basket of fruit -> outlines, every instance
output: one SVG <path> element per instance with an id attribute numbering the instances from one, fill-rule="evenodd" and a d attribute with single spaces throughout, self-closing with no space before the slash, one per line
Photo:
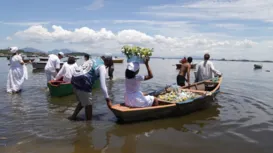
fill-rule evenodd
<path id="1" fill-rule="evenodd" d="M 152 56 L 153 49 L 146 48 L 142 48 L 137 46 L 129 46 L 127 45 L 122 47 L 122 51 L 121 51 L 127 58 L 127 62 L 135 62 L 144 63 L 144 61 L 147 57 L 148 58 Z"/>

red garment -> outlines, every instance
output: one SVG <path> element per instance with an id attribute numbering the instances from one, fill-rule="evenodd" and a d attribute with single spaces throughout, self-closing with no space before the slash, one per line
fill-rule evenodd
<path id="1" fill-rule="evenodd" d="M 179 62 L 183 64 L 187 62 L 187 59 L 185 57 Z"/>

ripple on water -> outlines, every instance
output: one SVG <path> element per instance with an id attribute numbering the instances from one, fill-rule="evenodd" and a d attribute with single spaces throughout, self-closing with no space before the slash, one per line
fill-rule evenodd
<path id="1" fill-rule="evenodd" d="M 15 148 L 12 152 L 49 152 L 46 148 L 53 152 L 83 152 L 102 151 L 101 148 L 108 145 L 107 151 L 112 152 L 114 148 L 120 150 L 131 148 L 135 144 L 135 150 L 142 152 L 164 152 L 182 150 L 190 152 L 200 152 L 205 149 L 209 152 L 224 152 L 233 151 L 229 146 L 236 146 L 236 151 L 247 152 L 254 152 L 259 149 L 268 150 L 272 152 L 271 144 L 271 137 L 273 130 L 272 109 L 273 111 L 272 94 L 272 73 L 264 73 L 247 69 L 249 63 L 233 63 L 227 62 L 224 64 L 220 62 L 215 62 L 216 67 L 225 74 L 223 83 L 221 87 L 221 93 L 217 95 L 216 99 L 217 105 L 205 110 L 194 113 L 186 116 L 132 124 L 126 125 L 120 125 L 115 123 L 116 119 L 112 112 L 111 113 L 107 107 L 100 89 L 94 91 L 93 102 L 93 121 L 89 122 L 71 122 L 66 119 L 74 110 L 77 103 L 75 96 L 70 96 L 59 98 L 52 98 L 46 89 L 45 76 L 43 71 L 31 71 L 31 66 L 28 66 L 29 70 L 29 80 L 25 81 L 22 93 L 17 95 L 10 95 L 5 93 L 5 88 L 7 69 L 0 69 L 0 76 L 3 76 L 4 80 L 0 80 L 0 93 L 1 97 L 0 102 L 0 135 L 6 138 L 4 140 L 0 138 L 0 145 L 6 145 Z M 155 77 L 151 80 L 143 82 L 141 89 L 145 92 L 156 90 L 168 84 L 175 82 L 177 73 L 173 65 L 170 69 L 170 65 L 175 64 L 178 60 L 152 60 L 151 67 Z M 115 77 L 114 81 L 107 81 L 107 86 L 111 97 L 114 103 L 122 103 L 124 98 L 124 75 L 125 63 L 115 66 Z M 146 69 L 142 66 L 139 74 L 147 74 Z M 79 117 L 84 119 L 84 111 L 80 111 Z M 235 67 L 239 70 L 230 71 Z M 169 140 L 170 136 L 173 140 Z"/>

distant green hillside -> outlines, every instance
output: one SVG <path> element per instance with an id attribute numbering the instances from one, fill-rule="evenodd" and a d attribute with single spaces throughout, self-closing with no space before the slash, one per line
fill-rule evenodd
<path id="1" fill-rule="evenodd" d="M 46 54 L 47 53 L 39 52 L 25 52 L 25 51 L 20 49 L 18 52 L 25 55 L 30 55 L 45 56 Z M 7 56 L 11 55 L 10 51 L 6 49 L 0 49 L 0 55 L 3 56 Z"/>
<path id="2" fill-rule="evenodd" d="M 69 56 L 83 56 L 88 53 L 80 52 L 73 52 L 71 53 L 67 53 L 64 55 Z"/>

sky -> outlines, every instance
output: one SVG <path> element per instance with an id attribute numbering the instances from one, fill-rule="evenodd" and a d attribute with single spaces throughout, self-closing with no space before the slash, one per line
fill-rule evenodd
<path id="1" fill-rule="evenodd" d="M 115 54 L 120 52 L 123 45 L 136 45 L 142 47 L 154 48 L 154 56 L 203 56 L 204 53 L 210 53 L 213 58 L 253 59 L 262 60 L 272 60 L 273 56 L 273 0 L 155 0 L 151 1 L 143 0 L 76 0 L 1 0 L 0 5 L 0 48 L 7 48 L 13 46 L 17 46 L 20 48 L 31 47 L 46 51 L 66 48 L 89 53 L 111 53 Z"/>

